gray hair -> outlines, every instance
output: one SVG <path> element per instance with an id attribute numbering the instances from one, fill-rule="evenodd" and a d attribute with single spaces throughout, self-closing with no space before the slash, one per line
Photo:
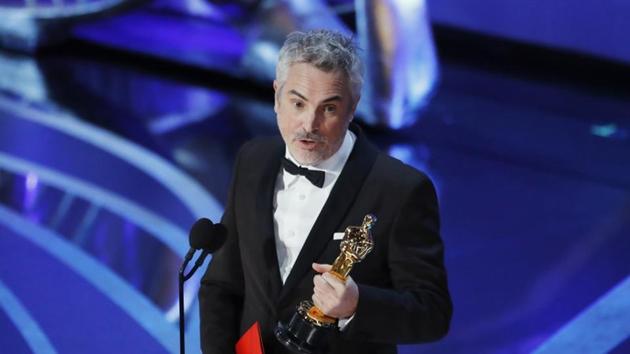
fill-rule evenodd
<path id="1" fill-rule="evenodd" d="M 276 80 L 282 83 L 286 80 L 289 67 L 298 63 L 308 63 L 323 71 L 328 72 L 340 71 L 345 73 L 350 82 L 352 96 L 355 100 L 359 98 L 363 80 L 363 68 L 358 53 L 358 48 L 355 44 L 353 38 L 334 31 L 321 29 L 304 32 L 293 32 L 289 34 L 280 51 L 276 71 Z"/>

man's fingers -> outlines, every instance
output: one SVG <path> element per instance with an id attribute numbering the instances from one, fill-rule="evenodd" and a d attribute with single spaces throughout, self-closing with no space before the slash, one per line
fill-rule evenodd
<path id="1" fill-rule="evenodd" d="M 328 293 L 329 291 L 331 295 L 335 294 L 335 297 L 339 297 L 343 295 L 346 290 L 346 282 L 352 281 L 351 277 L 348 277 L 345 282 L 330 273 L 322 273 L 324 274 L 314 276 L 314 289 L 316 289 L 323 293 Z"/>
<path id="2" fill-rule="evenodd" d="M 324 273 L 323 275 L 322 273 L 322 278 L 334 289 L 336 293 L 341 294 L 342 294 L 345 289 L 345 283 L 341 280 L 335 276 L 330 273 Z"/>
<path id="3" fill-rule="evenodd" d="M 326 313 L 330 310 L 329 306 L 331 303 L 329 299 L 328 301 L 325 295 L 317 294 L 313 294 L 312 299 L 315 306 L 316 306 L 325 313 Z"/>
<path id="4" fill-rule="evenodd" d="M 331 265 L 313 263 L 313 269 L 321 274 L 315 274 L 313 281 L 314 285 L 312 299 L 314 304 L 325 314 L 331 316 L 341 318 L 350 317 L 356 310 L 358 295 L 358 288 L 351 277 L 347 277 L 345 282 L 334 275 L 330 273 Z"/>
<path id="5" fill-rule="evenodd" d="M 316 275 L 313 280 L 314 284 L 314 292 L 318 292 L 322 294 L 331 293 L 336 293 L 336 291 L 334 287 L 326 280 L 324 278 L 322 275 Z"/>

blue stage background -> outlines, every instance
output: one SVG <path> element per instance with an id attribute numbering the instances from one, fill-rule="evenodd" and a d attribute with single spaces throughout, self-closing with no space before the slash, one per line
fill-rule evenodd
<path id="1" fill-rule="evenodd" d="M 30 2 L 0 0 L 0 32 L 5 49 L 0 50 L 0 353 L 178 353 L 177 271 L 187 247 L 188 229 L 199 216 L 220 220 L 236 152 L 241 144 L 254 136 L 276 134 L 271 83 L 262 68 L 241 65 L 252 48 L 258 24 L 269 22 L 256 2 L 194 1 L 67 1 L 66 17 L 56 1 L 38 2 L 37 8 L 53 18 L 26 21 L 35 13 Z M 438 188 L 449 281 L 455 307 L 451 332 L 438 343 L 401 345 L 399 353 L 630 353 L 630 44 L 629 3 L 622 1 L 494 1 L 434 0 L 427 3 L 439 64 L 439 78 L 424 105 L 414 112 L 415 123 L 400 129 L 383 129 L 362 123 L 369 137 L 391 155 L 429 174 Z M 187 353 L 199 353 L 198 274 L 186 286 Z M 355 32 L 355 4 L 350 1 L 317 1 L 347 29 Z M 76 4 L 106 4 L 105 10 L 76 17 Z M 389 1 L 394 6 L 406 6 L 404 1 Z"/>

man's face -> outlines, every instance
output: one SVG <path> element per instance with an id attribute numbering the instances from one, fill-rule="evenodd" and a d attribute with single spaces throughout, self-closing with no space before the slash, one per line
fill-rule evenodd
<path id="1" fill-rule="evenodd" d="M 274 88 L 276 92 L 274 109 L 277 115 L 277 119 L 280 132 L 292 156 L 302 165 L 314 165 L 332 156 L 340 147 L 356 107 L 356 102 L 352 99 L 349 81 L 342 72 L 323 72 L 311 64 L 299 63 L 293 65 L 288 69 L 286 81 L 282 83 L 274 80 Z"/>

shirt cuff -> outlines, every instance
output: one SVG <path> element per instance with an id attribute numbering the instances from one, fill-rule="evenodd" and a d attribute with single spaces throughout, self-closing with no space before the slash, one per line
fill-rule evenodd
<path id="1" fill-rule="evenodd" d="M 355 315 L 354 313 L 351 317 L 347 318 L 339 319 L 338 324 L 339 330 L 342 331 L 346 328 L 347 325 L 351 322 Z"/>

